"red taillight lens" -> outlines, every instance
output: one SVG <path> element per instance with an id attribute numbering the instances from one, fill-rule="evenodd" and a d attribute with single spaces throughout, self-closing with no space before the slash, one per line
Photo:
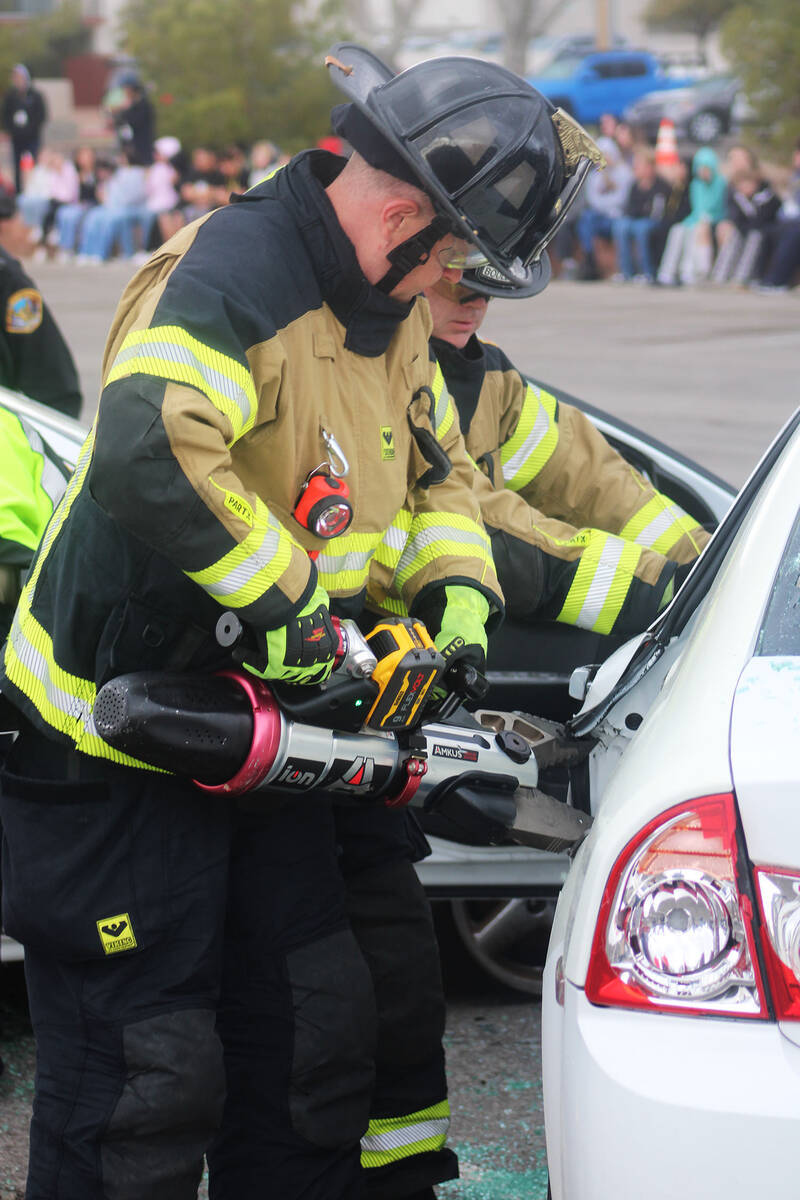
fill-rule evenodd
<path id="1" fill-rule="evenodd" d="M 667 811 L 643 829 L 617 859 L 606 886 L 596 927 L 586 984 L 586 996 L 594 1004 L 753 1017 L 768 1015 L 759 981 L 749 897 L 739 891 L 737 880 L 736 812 L 732 794 L 705 797 Z"/>
<path id="2" fill-rule="evenodd" d="M 796 873 L 758 867 L 755 871 L 765 934 L 762 938 L 765 966 L 777 1019 L 800 1020 L 800 876 Z"/>

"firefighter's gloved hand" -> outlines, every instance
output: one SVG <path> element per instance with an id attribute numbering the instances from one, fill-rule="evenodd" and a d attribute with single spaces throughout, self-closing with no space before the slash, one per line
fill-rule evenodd
<path id="1" fill-rule="evenodd" d="M 487 599 L 475 589 L 467 586 L 455 585 L 443 588 L 445 602 L 441 614 L 438 631 L 433 636 L 434 644 L 449 666 L 464 660 L 482 673 L 485 669 L 487 642 L 485 623 L 489 615 L 489 605 Z M 431 631 L 431 622 L 426 620 L 426 624 Z"/>
<path id="2" fill-rule="evenodd" d="M 306 606 L 285 626 L 265 632 L 265 655 L 258 660 L 242 663 L 246 669 L 264 679 L 274 679 L 297 684 L 319 684 L 331 674 L 339 641 L 328 607 L 329 598 L 322 586 L 318 586 Z"/>

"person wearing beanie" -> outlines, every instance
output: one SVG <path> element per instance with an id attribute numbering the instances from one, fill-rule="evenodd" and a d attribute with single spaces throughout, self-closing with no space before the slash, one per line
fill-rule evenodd
<path id="1" fill-rule="evenodd" d="M 47 118 L 46 104 L 40 91 L 33 86 L 30 73 L 24 64 L 17 64 L 12 68 L 10 86 L 4 96 L 2 110 L 2 125 L 10 140 L 14 165 L 15 187 L 18 194 L 22 191 L 23 160 L 30 155 L 30 166 L 36 161 L 40 149 L 42 128 Z"/>

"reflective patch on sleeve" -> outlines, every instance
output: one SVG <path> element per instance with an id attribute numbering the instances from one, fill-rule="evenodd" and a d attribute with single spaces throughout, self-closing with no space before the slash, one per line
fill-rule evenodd
<path id="1" fill-rule="evenodd" d="M 26 288 L 13 293 L 9 298 L 6 306 L 5 325 L 6 333 L 27 334 L 34 332 L 41 324 L 43 316 L 43 302 L 40 293 L 32 288 Z"/>
<path id="2" fill-rule="evenodd" d="M 242 520 L 252 528 L 255 523 L 255 517 L 252 509 L 246 501 L 234 493 L 226 491 L 224 501 L 225 507 Z"/>

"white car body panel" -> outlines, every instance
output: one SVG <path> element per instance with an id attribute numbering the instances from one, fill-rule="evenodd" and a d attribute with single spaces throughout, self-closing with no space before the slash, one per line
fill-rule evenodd
<path id="1" fill-rule="evenodd" d="M 561 1093 L 546 1095 L 548 1165 L 553 1200 L 678 1200 L 752 1200 L 778 1194 L 793 1195 L 797 1169 L 800 1051 L 786 1041 L 774 1024 L 607 1010 L 590 1005 L 582 990 L 567 984 L 564 1007 L 557 1009 L 542 1048 L 546 1079 L 553 1076 L 547 1061 L 557 1047 Z M 544 996 L 552 995 L 552 973 L 545 972 Z"/>
<path id="2" fill-rule="evenodd" d="M 735 789 L 749 858 L 756 864 L 800 868 L 800 659 L 753 657 L 777 572 L 797 515 L 800 468 L 800 431 L 796 429 L 747 513 L 706 596 L 680 636 L 645 677 L 617 702 L 592 733 L 601 740 L 593 753 L 600 765 L 592 781 L 593 828 L 578 852 L 557 905 L 543 985 L 543 1075 L 548 1158 L 553 1200 L 673 1200 L 677 1194 L 721 1200 L 773 1194 L 795 1177 L 800 1131 L 800 1024 L 593 1006 L 584 989 L 600 904 L 610 874 L 621 852 L 648 822 L 677 803 Z M 609 694 L 613 680 L 597 678 L 585 698 L 584 713 Z M 625 726 L 625 716 L 635 711 L 645 718 L 634 735 Z"/>
<path id="3" fill-rule="evenodd" d="M 750 859 L 756 864 L 800 870 L 800 786 L 798 782 L 798 758 L 800 754 L 800 657 L 760 657 L 752 660 L 741 675 L 734 700 L 731 730 L 731 756 L 734 786 Z"/>

